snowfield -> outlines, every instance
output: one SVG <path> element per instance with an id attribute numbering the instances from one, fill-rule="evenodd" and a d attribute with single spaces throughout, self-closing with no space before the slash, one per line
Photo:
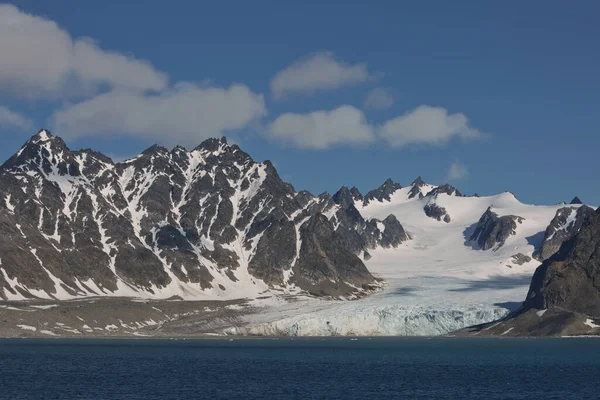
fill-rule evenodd
<path id="1" fill-rule="evenodd" d="M 566 205 L 540 206 L 522 204 L 509 192 L 487 197 L 462 197 L 439 194 L 434 198 L 408 199 L 410 187 L 397 190 L 388 201 L 372 202 L 365 206 L 357 202 L 356 207 L 365 218 L 383 218 L 393 213 L 413 239 L 394 249 L 376 249 L 365 262 L 372 274 L 386 281 L 383 290 L 375 295 L 351 302 L 340 302 L 306 299 L 282 306 L 264 308 L 262 313 L 246 316 L 246 325 L 231 328 L 225 333 L 247 335 L 292 335 L 296 336 L 369 335 L 429 336 L 443 334 L 469 326 L 497 320 L 518 308 L 526 296 L 533 273 L 539 264 L 535 259 L 520 266 L 512 262 L 512 256 L 521 253 L 530 256 L 543 239 L 544 232 L 558 209 Z M 499 249 L 483 251 L 468 240 L 481 216 L 490 207 L 498 216 L 511 215 L 523 217 L 514 234 Z M 422 209 L 429 201 L 445 208 L 451 219 L 450 223 L 441 222 L 426 216 Z"/>

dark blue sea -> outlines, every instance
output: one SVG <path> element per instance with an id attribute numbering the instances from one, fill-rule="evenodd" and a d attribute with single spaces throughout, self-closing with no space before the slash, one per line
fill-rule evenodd
<path id="1" fill-rule="evenodd" d="M 259 399 L 545 399 L 596 399 L 600 397 L 600 339 L 441 339 L 373 338 L 283 339 L 138 340 L 46 340 L 16 339 L 0 340 L 0 399 L 24 399 Z"/>

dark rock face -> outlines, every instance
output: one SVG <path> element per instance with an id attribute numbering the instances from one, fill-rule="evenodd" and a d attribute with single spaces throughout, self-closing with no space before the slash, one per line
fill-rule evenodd
<path id="1" fill-rule="evenodd" d="M 451 217 L 447 212 L 445 208 L 440 206 L 435 203 L 429 203 L 424 206 L 424 211 L 427 216 L 434 219 L 438 221 L 443 221 L 447 223 L 451 222 Z"/>
<path id="2" fill-rule="evenodd" d="M 338 234 L 340 240 L 345 247 L 356 254 L 360 254 L 366 252 L 379 246 L 386 248 L 391 247 L 396 247 L 404 241 L 409 240 L 409 236 L 405 233 L 404 229 L 393 215 L 389 215 L 383 222 L 377 219 L 365 220 L 355 206 L 355 202 L 360 201 L 361 197 L 356 195 L 355 191 L 343 187 L 330 199 L 340 206 L 332 219 L 337 225 L 336 233 Z M 326 206 L 323 210 L 330 208 Z"/>
<path id="3" fill-rule="evenodd" d="M 426 196 L 428 197 L 432 197 L 437 195 L 441 193 L 444 193 L 451 196 L 453 195 L 458 196 L 463 196 L 459 190 L 448 184 L 443 184 L 443 185 L 436 187 L 429 192 Z"/>
<path id="4" fill-rule="evenodd" d="M 381 235 L 381 245 L 385 248 L 397 247 L 400 244 L 405 241 L 410 240 L 410 236 L 406 232 L 400 223 L 395 216 L 392 214 L 382 221 L 384 229 Z"/>
<path id="5" fill-rule="evenodd" d="M 26 298 L 33 297 L 62 298 L 99 295 L 190 297 L 207 290 L 218 294 L 228 289 L 229 295 L 262 282 L 271 287 L 284 287 L 291 284 L 292 271 L 296 284 L 306 290 L 320 286 L 320 278 L 338 286 L 342 295 L 357 295 L 374 281 L 356 254 L 381 246 L 397 246 L 403 239 L 397 224 L 390 222 L 380 231 L 378 220 L 365 221 L 353 204 L 363 198 L 355 188 L 341 191 L 333 198 L 327 194 L 316 197 L 306 191 L 296 192 L 292 186 L 283 182 L 271 162 L 257 163 L 237 146 L 228 144 L 224 138 L 206 140 L 191 152 L 179 146 L 170 151 L 160 146 L 152 146 L 133 159 L 118 163 L 92 150 L 71 151 L 61 139 L 41 130 L 0 168 L 0 298 Z M 316 246 L 305 246 L 304 239 L 314 241 L 332 237 L 333 243 L 325 243 L 328 273 L 317 273 L 310 268 L 323 268 L 323 264 L 312 264 L 308 261 L 319 257 Z M 386 185 L 380 193 L 388 193 Z"/>
<path id="6" fill-rule="evenodd" d="M 411 199 L 416 197 L 419 198 L 423 198 L 424 196 L 422 193 L 421 188 L 425 186 L 426 185 L 424 181 L 422 180 L 421 176 L 419 176 L 412 182 L 411 187 L 412 185 L 411 189 L 408 194 L 408 198 Z"/>
<path id="7" fill-rule="evenodd" d="M 583 203 L 579 198 L 579 197 L 575 196 L 577 197 L 574 197 L 572 201 L 571 200 L 570 204 L 575 205 L 583 204 Z"/>
<path id="8" fill-rule="evenodd" d="M 477 243 L 480 249 L 484 250 L 493 249 L 497 249 L 502 246 L 509 237 L 514 234 L 517 228 L 517 223 L 521 224 L 524 219 L 522 217 L 509 215 L 500 217 L 489 208 L 488 208 L 477 223 L 475 230 L 469 239 L 469 240 Z"/>
<path id="9" fill-rule="evenodd" d="M 393 182 L 389 177 L 380 187 L 374 190 L 370 191 L 365 195 L 363 200 L 365 205 L 374 200 L 382 201 L 387 200 L 385 201 L 390 201 L 390 196 L 397 190 L 401 189 L 402 187 L 400 184 Z"/>
<path id="10" fill-rule="evenodd" d="M 356 187 L 349 189 L 344 185 L 341 189 L 332 196 L 332 200 L 343 208 L 347 208 L 354 205 L 356 201 L 362 201 L 363 197 L 360 192 Z"/>
<path id="11" fill-rule="evenodd" d="M 358 256 L 345 248 L 339 237 L 335 232 L 332 224 L 323 214 L 315 214 L 301 226 L 300 233 L 302 244 L 298 262 L 294 267 L 293 281 L 299 286 L 305 289 L 310 293 L 315 295 L 336 296 L 347 296 L 356 292 L 356 287 L 368 290 L 373 283 L 373 278 Z"/>
<path id="12" fill-rule="evenodd" d="M 595 211 L 591 207 L 585 206 L 580 207 L 566 207 L 559 209 L 547 228 L 544 235 L 544 239 L 541 246 L 533 254 L 534 258 L 543 261 L 549 258 L 558 251 L 561 245 L 567 240 L 574 236 L 580 229 L 585 219 Z"/>
<path id="13" fill-rule="evenodd" d="M 558 308 L 595 317 L 600 317 L 600 208 L 591 214 L 583 223 L 580 230 L 575 236 L 564 243 L 556 254 L 545 261 L 535 272 L 524 307 L 540 309 Z"/>
<path id="14" fill-rule="evenodd" d="M 513 263 L 520 266 L 533 260 L 532 259 L 532 258 L 528 256 L 521 253 L 520 253 L 513 255 L 511 258 Z"/>

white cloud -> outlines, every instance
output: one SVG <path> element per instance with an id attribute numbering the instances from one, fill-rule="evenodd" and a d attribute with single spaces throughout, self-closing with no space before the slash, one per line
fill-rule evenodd
<path id="1" fill-rule="evenodd" d="M 458 161 L 456 161 L 451 164 L 447 173 L 447 180 L 451 181 L 463 179 L 467 177 L 469 173 L 468 169 L 463 164 Z"/>
<path id="2" fill-rule="evenodd" d="M 384 88 L 378 87 L 373 89 L 368 93 L 364 103 L 364 107 L 368 109 L 386 109 L 391 107 L 394 102 L 394 98 L 391 90 Z"/>
<path id="3" fill-rule="evenodd" d="M 367 122 L 362 111 L 352 106 L 344 105 L 330 111 L 316 111 L 306 114 L 285 113 L 279 116 L 267 129 L 267 135 L 271 138 L 300 148 L 323 149 L 336 145 L 357 145 L 371 142 L 374 138 L 373 129 Z"/>
<path id="4" fill-rule="evenodd" d="M 90 93 L 100 85 L 106 85 L 113 88 L 126 88 L 138 90 L 160 90 L 167 86 L 167 75 L 156 70 L 147 62 L 115 52 L 109 52 L 101 49 L 89 39 L 74 39 L 53 21 L 25 13 L 13 6 L 5 4 L 0 6 L 0 53 L 2 57 L 0 64 L 0 90 L 16 96 L 29 98 L 58 97 L 70 94 Z"/>
<path id="5" fill-rule="evenodd" d="M 479 138 L 483 136 L 481 132 L 469 126 L 469 122 L 466 116 L 461 113 L 448 114 L 447 109 L 440 107 L 434 107 L 426 105 L 421 105 L 415 109 L 391 120 L 385 122 L 379 131 L 380 136 L 384 139 L 391 145 L 395 147 L 400 147 L 412 144 L 419 144 L 442 145 L 446 143 L 452 138 L 456 137 L 466 140 Z"/>
<path id="6" fill-rule="evenodd" d="M 181 83 L 158 94 L 143 94 L 135 92 L 115 90 L 75 104 L 68 105 L 53 114 L 51 124 L 55 132 L 67 138 L 82 136 L 125 133 L 165 144 L 197 145 L 201 139 L 214 136 L 220 136 L 227 132 L 238 130 L 266 115 L 266 111 L 263 96 L 254 93 L 244 85 L 233 85 L 228 88 L 214 87 L 202 87 L 189 83 Z"/>
<path id="7" fill-rule="evenodd" d="M 283 70 L 277 73 L 271 81 L 270 85 L 272 94 L 275 98 L 280 98 L 292 93 L 298 93 L 306 95 L 312 94 L 318 91 L 324 91 L 337 89 L 343 86 L 361 83 L 370 79 L 366 64 L 362 63 L 353 65 L 347 64 L 337 59 L 332 52 L 320 52 L 302 58 L 294 62 Z"/>
<path id="8" fill-rule="evenodd" d="M 30 130 L 34 129 L 34 125 L 32 121 L 26 118 L 20 114 L 12 111 L 6 107 L 0 106 L 0 127 L 5 128 L 17 128 L 23 130 Z"/>

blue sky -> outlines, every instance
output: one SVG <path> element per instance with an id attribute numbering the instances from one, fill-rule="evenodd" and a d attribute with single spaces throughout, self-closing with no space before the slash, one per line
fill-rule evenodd
<path id="1" fill-rule="evenodd" d="M 190 148 L 210 136 L 225 135 L 258 160 L 272 159 L 282 177 L 299 189 L 333 192 L 342 185 L 355 185 L 364 192 L 382 183 L 388 176 L 406 186 L 419 174 L 430 183 L 450 182 L 465 193 L 492 194 L 510 189 L 524 202 L 550 204 L 580 196 L 586 203 L 600 204 L 596 154 L 600 146 L 597 112 L 600 102 L 599 3 L 594 1 L 462 2 L 223 1 L 217 2 L 169 1 L 126 1 L 24 0 L 0 7 L 0 128 L 1 136 L 0 159 L 8 158 L 41 126 L 64 138 L 72 149 L 91 147 L 117 158 L 132 156 L 155 142 L 171 147 L 178 142 Z"/>

